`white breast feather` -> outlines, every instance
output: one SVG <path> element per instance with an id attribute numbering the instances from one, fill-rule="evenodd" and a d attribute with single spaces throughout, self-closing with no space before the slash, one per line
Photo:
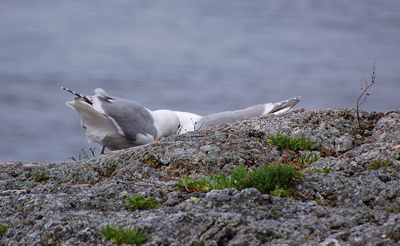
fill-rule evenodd
<path id="1" fill-rule="evenodd" d="M 186 112 L 174 111 L 174 113 L 178 116 L 180 123 L 180 128 L 178 134 L 182 134 L 187 132 L 197 130 L 201 128 L 197 123 L 200 122 L 198 121 L 204 117 L 196 114 Z"/>

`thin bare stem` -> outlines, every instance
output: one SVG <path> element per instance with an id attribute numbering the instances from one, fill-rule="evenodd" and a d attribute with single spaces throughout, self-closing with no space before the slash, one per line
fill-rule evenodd
<path id="1" fill-rule="evenodd" d="M 361 81 L 361 88 L 362 92 L 358 98 L 357 99 L 356 106 L 357 120 L 359 129 L 361 129 L 363 128 L 360 121 L 360 116 L 359 109 L 362 104 L 364 104 L 367 98 L 368 95 L 369 97 L 369 91 L 372 87 L 375 82 L 376 75 L 375 70 L 375 60 L 374 60 L 372 72 L 371 77 L 369 84 L 364 77 L 364 79 L 365 80 Z M 363 83 L 364 81 L 364 85 L 363 87 Z"/>
<path id="2" fill-rule="evenodd" d="M 85 159 L 89 159 L 93 157 L 95 157 L 95 152 L 96 148 L 91 148 L 89 149 L 91 154 L 91 156 L 88 154 L 86 152 L 83 147 L 81 150 L 82 153 L 79 153 L 78 158 L 77 160 L 74 156 L 68 157 L 68 159 L 69 159 L 76 162 L 78 160 L 80 161 Z"/>

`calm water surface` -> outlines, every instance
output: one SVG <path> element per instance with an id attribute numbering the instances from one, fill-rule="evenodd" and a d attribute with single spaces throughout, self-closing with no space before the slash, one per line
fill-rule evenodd
<path id="1" fill-rule="evenodd" d="M 365 0 L 343 1 L 211 1 L 122 1 L 50 1 L 2 1 L 0 11 L 0 111 L 1 115 L 0 146 L 0 161 L 24 160 L 62 162 L 71 156 L 78 157 L 81 150 L 95 147 L 99 152 L 99 145 L 87 143 L 77 114 L 65 105 L 65 101 L 72 100 L 73 96 L 61 90 L 60 85 L 91 95 L 96 87 L 102 87 L 111 94 L 136 101 L 151 109 L 165 108 L 205 114 L 241 108 L 265 102 L 273 102 L 300 95 L 302 100 L 297 107 L 308 109 L 319 109 L 332 107 L 353 108 L 360 91 L 360 82 L 365 78 L 369 80 L 374 60 L 376 61 L 376 82 L 362 108 L 368 110 L 386 111 L 399 108 L 400 70 L 400 0 L 379 1 Z"/>

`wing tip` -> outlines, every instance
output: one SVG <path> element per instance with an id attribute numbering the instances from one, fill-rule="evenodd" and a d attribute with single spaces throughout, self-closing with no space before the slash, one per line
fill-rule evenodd
<path id="1" fill-rule="evenodd" d="M 287 112 L 292 109 L 295 105 L 297 105 L 301 98 L 301 96 L 297 96 L 277 103 L 269 103 L 265 104 L 265 110 L 263 114 L 263 115 L 270 114 L 279 114 Z"/>

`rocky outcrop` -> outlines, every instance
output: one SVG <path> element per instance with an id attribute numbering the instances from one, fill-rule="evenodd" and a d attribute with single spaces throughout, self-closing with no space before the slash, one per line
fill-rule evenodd
<path id="1" fill-rule="evenodd" d="M 0 222 L 9 226 L 8 232 L 0 237 L 0 245 L 114 245 L 109 241 L 105 240 L 99 230 L 107 225 L 139 228 L 148 237 L 143 245 L 398 245 L 400 240 L 400 149 L 393 148 L 400 143 L 400 112 L 394 111 L 385 113 L 361 112 L 358 121 L 355 110 L 339 109 L 327 109 L 319 111 L 294 110 L 284 115 L 259 117 L 232 124 L 223 125 L 161 140 L 148 145 L 109 153 L 105 155 L 68 163 L 34 163 L 22 162 L 0 163 Z M 254 188 L 241 190 L 229 189 L 192 193 L 175 189 L 176 180 L 188 175 L 198 177 L 230 172 L 240 164 L 249 167 L 264 166 L 271 162 L 282 160 L 282 154 L 292 155 L 291 151 L 279 151 L 265 141 L 269 136 L 277 133 L 310 138 L 318 148 L 313 152 L 321 158 L 302 170 L 304 179 L 291 199 L 262 194 Z M 162 205 L 156 209 L 129 211 L 123 206 L 124 200 L 134 194 L 140 194 L 157 199 Z M 385 161 L 390 166 L 370 167 L 373 161 Z M 44 174 L 49 178 L 41 180 L 37 174 Z"/>

